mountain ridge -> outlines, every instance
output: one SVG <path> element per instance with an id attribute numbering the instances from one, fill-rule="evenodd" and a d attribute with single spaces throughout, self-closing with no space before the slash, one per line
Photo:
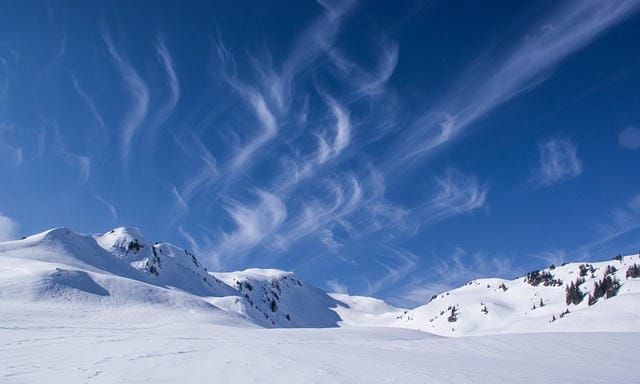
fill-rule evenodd
<path id="1" fill-rule="evenodd" d="M 458 288 L 436 295 L 427 303 L 412 309 L 394 307 L 379 299 L 326 292 L 301 280 L 292 272 L 270 269 L 251 268 L 234 272 L 211 272 L 190 252 L 167 243 L 150 243 L 136 227 L 119 227 L 101 234 L 83 235 L 66 228 L 56 228 L 18 240 L 0 243 L 0 299 L 78 303 L 109 308 L 128 305 L 147 305 L 165 308 L 223 314 L 230 322 L 268 328 L 387 327 L 413 329 L 445 336 L 461 336 L 491 334 L 589 330 L 600 331 L 636 331 L 640 329 L 640 315 L 633 310 L 640 302 L 640 255 L 621 256 L 609 261 L 586 263 L 570 263 L 530 272 L 526 276 L 511 280 L 492 278 L 474 280 Z"/>

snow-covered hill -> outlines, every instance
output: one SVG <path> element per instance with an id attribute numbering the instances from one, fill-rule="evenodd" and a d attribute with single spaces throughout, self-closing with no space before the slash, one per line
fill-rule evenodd
<path id="1" fill-rule="evenodd" d="M 138 229 L 120 227 L 100 235 L 82 235 L 65 228 L 54 229 L 16 241 L 0 243 L 0 299 L 15 301 L 49 301 L 114 308 L 132 304 L 162 306 L 170 309 L 223 312 L 237 319 L 264 327 L 335 327 L 340 319 L 333 308 L 341 304 L 319 289 L 303 282 L 290 272 L 252 269 L 240 272 L 210 274 L 194 254 L 169 244 L 148 242 Z"/>
<path id="2" fill-rule="evenodd" d="M 598 263 L 574 263 L 534 272 L 516 280 L 477 279 L 460 288 L 435 296 L 429 303 L 412 310 L 397 308 L 375 298 L 327 293 L 299 279 L 294 273 L 271 269 L 250 269 L 238 272 L 209 272 L 192 253 L 164 243 L 149 243 L 136 228 L 118 228 L 100 235 L 83 235 L 61 227 L 16 241 L 0 243 L 0 383 L 98 382 L 202 382 L 208 380 L 238 382 L 340 382 L 359 383 L 382 382 L 476 382 L 563 383 L 632 382 L 640 373 L 633 359 L 640 336 L 640 258 L 636 255 Z M 450 336 L 485 335 L 481 337 L 443 338 L 432 334 Z"/>
<path id="3" fill-rule="evenodd" d="M 339 317 L 333 309 L 344 304 L 333 299 L 325 292 L 298 279 L 294 273 L 273 269 L 249 269 L 241 272 L 221 273 L 212 274 L 236 290 L 244 299 L 238 312 L 257 320 L 262 326 L 287 328 L 294 327 L 316 328 L 333 327 L 338 325 Z M 220 300 L 213 301 L 222 307 Z"/>
<path id="4" fill-rule="evenodd" d="M 591 263 L 571 263 L 538 271 L 532 271 L 525 276 L 514 280 L 490 279 L 474 280 L 459 288 L 434 296 L 429 303 L 399 315 L 392 325 L 426 331 L 440 335 L 453 336 L 510 333 L 574 331 L 640 331 L 640 266 L 640 255 L 632 255 L 608 261 Z"/>
<path id="5" fill-rule="evenodd" d="M 0 300 L 7 302 L 29 302 L 83 305 L 112 309 L 130 305 L 203 313 L 214 313 L 233 323 L 269 328 L 380 327 L 407 328 L 447 336 L 569 331 L 640 331 L 640 256 L 634 255 L 596 263 L 573 263 L 532 272 L 516 280 L 488 279 L 474 280 L 462 287 L 434 296 L 429 303 L 411 310 L 394 307 L 374 298 L 327 293 L 299 279 L 294 273 L 271 269 L 250 269 L 238 272 L 211 272 L 190 252 L 165 243 L 149 243 L 138 229 L 121 227 L 99 235 L 82 235 L 65 228 L 54 229 L 16 241 L 0 243 Z"/>

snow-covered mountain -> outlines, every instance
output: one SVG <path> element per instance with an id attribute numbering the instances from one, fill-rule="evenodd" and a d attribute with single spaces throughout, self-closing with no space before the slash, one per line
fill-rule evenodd
<path id="1" fill-rule="evenodd" d="M 619 256 L 612 260 L 592 263 L 572 263 L 529 272 L 526 276 L 512 280 L 495 279 L 482 279 L 474 280 L 459 288 L 433 296 L 429 303 L 399 315 L 392 325 L 402 327 L 417 329 L 441 335 L 454 336 L 512 333 L 573 331 L 640 331 L 640 255 L 625 256 Z"/>
<path id="2" fill-rule="evenodd" d="M 121 227 L 99 235 L 82 235 L 65 228 L 54 229 L 16 241 L 0 243 L 0 300 L 7 302 L 51 303 L 96 306 L 102 308 L 119 308 L 133 305 L 153 308 L 217 314 L 230 323 L 271 328 L 382 327 L 408 328 L 446 336 L 567 331 L 640 331 L 640 256 L 634 255 L 596 263 L 573 263 L 532 272 L 516 280 L 486 279 L 474 280 L 462 287 L 434 296 L 429 303 L 411 310 L 394 307 L 374 298 L 327 293 L 299 279 L 294 273 L 271 269 L 250 269 L 238 272 L 209 272 L 194 254 L 166 243 L 149 243 L 138 229 Z"/>
<path id="3" fill-rule="evenodd" d="M 265 327 L 336 327 L 340 318 L 332 308 L 342 304 L 321 290 L 303 282 L 289 271 L 251 269 L 246 271 L 226 273 L 210 273 L 192 253 L 169 244 L 148 242 L 138 229 L 120 227 L 100 235 L 82 235 L 65 228 L 54 229 L 16 241 L 0 243 L 0 298 L 7 300 L 50 301 L 116 307 L 132 304 L 161 306 L 165 308 L 205 311 L 221 311 L 239 320 Z"/>

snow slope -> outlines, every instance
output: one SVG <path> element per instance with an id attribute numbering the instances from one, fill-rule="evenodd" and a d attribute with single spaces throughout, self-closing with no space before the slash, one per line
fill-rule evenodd
<path id="1" fill-rule="evenodd" d="M 178 310 L 207 310 L 223 312 L 238 320 L 264 327 L 336 327 L 340 318 L 332 308 L 342 304 L 317 288 L 302 282 L 291 272 L 251 269 L 246 271 L 226 273 L 209 273 L 199 260 L 189 252 L 165 243 L 149 243 L 138 229 L 121 227 L 99 235 L 82 235 L 65 228 L 54 229 L 16 241 L 0 243 L 0 299 L 12 301 L 45 301 L 113 307 L 128 305 L 159 305 Z"/>
<path id="2" fill-rule="evenodd" d="M 26 383 L 241 383 L 574 383 L 616 383 L 635 382 L 640 374 L 640 368 L 635 359 L 640 333 L 560 333 L 500 335 L 463 338 L 442 338 L 422 332 L 390 328 L 266 329 L 222 325 L 210 314 L 144 309 L 130 307 L 117 310 L 90 310 L 87 306 L 69 307 L 64 311 L 47 303 L 7 305 L 3 302 L 0 318 L 0 380 L 3 384 Z"/>
<path id="3" fill-rule="evenodd" d="M 411 310 L 396 308 L 374 298 L 327 293 L 300 280 L 294 273 L 271 269 L 250 269 L 238 272 L 212 273 L 192 254 L 169 244 L 148 242 L 137 228 L 118 228 L 101 235 L 82 235 L 61 227 L 20 240 L 0 244 L 0 383 L 45 383 L 240 382 L 404 383 L 409 382 L 472 383 L 480 382 L 567 383 L 633 382 L 640 374 L 634 358 L 640 339 L 640 278 L 627 276 L 627 271 L 640 260 L 637 255 L 600 263 L 563 265 L 513 280 L 481 279 L 435 297 L 427 304 Z M 589 300 L 605 277 L 618 282 L 616 293 Z M 567 305 L 567 287 L 579 281 Z"/>
<path id="4" fill-rule="evenodd" d="M 459 288 L 437 295 L 429 303 L 399 315 L 393 325 L 448 336 L 460 336 L 507 333 L 551 332 L 566 331 L 640 331 L 640 278 L 626 278 L 626 271 L 634 264 L 640 265 L 640 256 L 632 255 L 615 260 L 592 263 L 572 263 L 539 271 L 539 277 L 548 274 L 546 287 L 544 282 L 529 281 L 524 277 L 513 280 L 491 279 L 474 280 Z M 621 282 L 616 296 L 600 298 L 589 306 L 589 294 L 593 296 L 595 283 L 600 282 L 606 277 L 608 266 L 610 279 Z M 584 279 L 578 287 L 582 300 L 578 303 L 567 303 L 567 288 L 579 279 Z"/>
<path id="5" fill-rule="evenodd" d="M 127 305 L 163 306 L 171 309 L 220 312 L 238 321 L 266 328 L 325 327 L 394 327 L 414 329 L 446 336 L 457 336 L 514 333 L 573 331 L 640 331 L 640 278 L 626 277 L 627 272 L 632 265 L 640 263 L 640 257 L 636 255 L 598 263 L 574 263 L 538 271 L 529 277 L 512 280 L 492 279 L 473 280 L 464 286 L 436 296 L 427 304 L 411 310 L 396 308 L 374 298 L 327 293 L 300 280 L 291 272 L 269 269 L 250 269 L 238 272 L 212 273 L 191 253 L 166 243 L 150 243 L 137 228 L 120 227 L 99 235 L 82 235 L 65 228 L 54 229 L 16 241 L 0 243 L 0 299 L 17 301 L 50 301 L 112 307 Z M 595 295 L 594 285 L 607 278 L 620 283 L 615 296 L 589 300 L 589 294 Z M 577 283 L 578 300 L 567 304 L 567 287 Z"/>
<path id="6" fill-rule="evenodd" d="M 214 273 L 213 275 L 235 289 L 245 299 L 239 312 L 257 321 L 261 325 L 268 327 L 279 327 L 283 328 L 296 327 L 309 327 L 313 328 L 336 327 L 340 318 L 332 308 L 344 305 L 335 300 L 325 292 L 301 281 L 294 273 L 273 269 L 248 269 L 244 271 L 227 273 Z M 222 303 L 218 300 L 214 300 L 220 307 Z"/>

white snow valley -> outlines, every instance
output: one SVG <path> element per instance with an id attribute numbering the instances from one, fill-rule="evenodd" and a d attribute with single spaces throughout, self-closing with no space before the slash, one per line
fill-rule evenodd
<path id="1" fill-rule="evenodd" d="M 640 344 L 640 256 L 633 255 L 595 263 L 572 263 L 532 272 L 516 280 L 478 279 L 451 291 L 433 296 L 427 304 L 413 309 L 399 309 L 373 298 L 327 293 L 299 279 L 294 273 L 270 269 L 257 269 L 224 273 L 208 272 L 195 255 L 166 243 L 149 243 L 136 228 L 118 228 L 101 235 L 83 235 L 62 227 L 0 245 L 0 383 L 66 382 L 281 382 L 541 382 L 631 382 L 640 372 L 632 357 Z"/>

